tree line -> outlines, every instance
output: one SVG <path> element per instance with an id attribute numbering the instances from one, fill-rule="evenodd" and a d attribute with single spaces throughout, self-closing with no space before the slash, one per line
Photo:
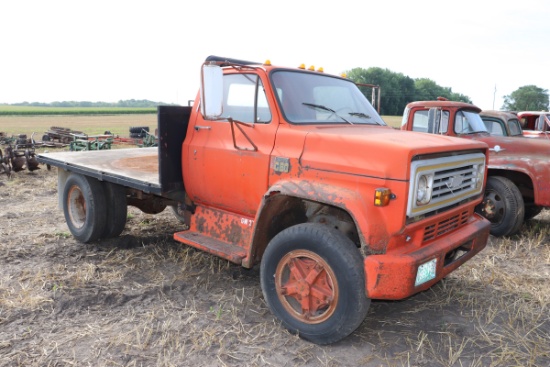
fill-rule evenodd
<path id="1" fill-rule="evenodd" d="M 453 101 L 472 103 L 471 99 L 467 96 L 453 91 L 452 88 L 439 86 L 436 82 L 426 78 L 420 78 L 414 79 L 401 73 L 378 67 L 371 67 L 367 69 L 355 68 L 345 73 L 347 77 L 356 83 L 376 85 L 380 87 L 380 115 L 402 116 L 405 107 L 409 102 L 427 100 L 434 100 L 438 97 L 443 97 Z M 504 103 L 501 109 L 511 111 L 548 110 L 550 105 L 548 90 L 540 88 L 534 85 L 528 85 L 519 88 L 509 95 L 504 96 Z M 38 102 L 24 102 L 9 105 L 13 106 L 60 107 L 112 107 L 135 108 L 153 108 L 167 103 L 146 100 L 128 99 L 130 100 L 120 100 L 114 103 L 110 102 L 68 101 L 46 103 Z M 370 101 L 372 94 L 372 87 L 358 86 Z"/>
<path id="2" fill-rule="evenodd" d="M 443 97 L 453 101 L 472 103 L 471 99 L 467 96 L 453 91 L 451 87 L 443 87 L 428 78 L 420 78 L 414 79 L 401 73 L 397 73 L 390 70 L 378 67 L 371 67 L 367 69 L 361 68 L 355 68 L 346 72 L 347 77 L 358 84 L 372 84 L 380 87 L 380 115 L 402 116 L 405 106 L 410 102 L 428 100 L 434 100 L 438 97 Z M 512 111 L 539 110 L 549 110 L 549 91 L 532 85 L 526 85 L 504 97 L 504 103 L 501 109 Z M 372 87 L 358 86 L 370 101 L 372 93 Z"/>
<path id="3" fill-rule="evenodd" d="M 23 102 L 19 103 L 9 104 L 11 106 L 21 106 L 44 107 L 111 107 L 134 108 L 147 108 L 156 107 L 160 105 L 167 105 L 166 103 L 160 102 L 156 102 L 148 100 L 143 100 L 130 99 L 128 100 L 120 100 L 117 102 L 104 102 L 74 101 L 57 101 L 49 103 L 37 102 Z"/>

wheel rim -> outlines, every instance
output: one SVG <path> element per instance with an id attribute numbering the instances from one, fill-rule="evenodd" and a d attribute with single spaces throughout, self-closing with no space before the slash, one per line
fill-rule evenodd
<path id="1" fill-rule="evenodd" d="M 83 194 L 81 190 L 76 186 L 72 186 L 69 191 L 67 200 L 68 204 L 68 211 L 71 221 L 74 226 L 78 228 L 82 228 L 86 220 L 86 202 Z"/>
<path id="2" fill-rule="evenodd" d="M 309 324 L 321 323 L 331 317 L 335 310 L 338 302 L 339 289 L 335 274 L 326 261 L 314 252 L 303 250 L 291 251 L 283 257 L 276 268 L 275 281 L 277 295 L 281 303 L 287 312 L 300 321 Z"/>
<path id="3" fill-rule="evenodd" d="M 497 192 L 491 191 L 486 194 L 485 199 L 483 203 L 483 208 L 482 208 L 484 215 L 490 222 L 494 224 L 498 224 L 502 221 L 505 214 L 505 205 L 504 201 L 500 195 Z"/>

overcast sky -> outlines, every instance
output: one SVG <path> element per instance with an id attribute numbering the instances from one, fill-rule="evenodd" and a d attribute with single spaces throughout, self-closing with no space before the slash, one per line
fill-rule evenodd
<path id="1" fill-rule="evenodd" d="M 481 109 L 500 109 L 504 97 L 525 84 L 550 90 L 550 2 L 546 0 L 460 1 L 289 1 L 215 0 L 194 2 L 161 0 L 151 1 L 94 0 L 48 1 L 2 1 L 0 28 L 0 103 L 64 101 L 62 100 L 115 102 L 125 99 L 145 99 L 168 103 L 185 104 L 197 94 L 201 63 L 209 54 L 255 61 L 271 60 L 274 65 L 295 67 L 302 63 L 324 68 L 325 72 L 338 75 L 354 68 L 381 67 L 414 78 L 429 78 L 439 85 L 468 96 Z"/>

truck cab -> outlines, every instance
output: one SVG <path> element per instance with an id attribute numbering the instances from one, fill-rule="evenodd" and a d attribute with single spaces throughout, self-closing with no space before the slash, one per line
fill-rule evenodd
<path id="1" fill-rule="evenodd" d="M 549 135 L 550 131 L 550 112 L 546 111 L 521 111 L 517 113 L 517 115 L 523 129 L 523 134 L 527 137 L 534 137 L 546 139 L 550 139 Z"/>
<path id="2" fill-rule="evenodd" d="M 512 112 L 491 110 L 482 110 L 480 116 L 487 130 L 491 135 L 517 137 L 524 137 L 522 128 L 516 114 Z"/>
<path id="3" fill-rule="evenodd" d="M 524 221 L 533 218 L 544 208 L 550 206 L 550 195 L 548 184 L 550 180 L 550 166 L 548 159 L 550 148 L 548 141 L 540 139 L 530 139 L 494 134 L 492 123 L 497 123 L 496 114 L 485 113 L 485 120 L 491 120 L 492 135 L 488 130 L 480 114 L 481 110 L 475 105 L 441 99 L 436 101 L 421 101 L 409 103 L 406 107 L 401 126 L 402 130 L 427 132 L 432 134 L 458 137 L 472 141 L 484 142 L 489 146 L 488 178 L 483 202 L 475 210 L 491 221 L 491 233 L 495 236 L 508 236 L 518 233 Z"/>

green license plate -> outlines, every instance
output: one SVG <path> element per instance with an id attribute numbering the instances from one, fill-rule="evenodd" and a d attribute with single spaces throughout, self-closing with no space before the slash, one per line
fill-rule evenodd
<path id="1" fill-rule="evenodd" d="M 421 265 L 418 268 L 415 284 L 415 286 L 421 285 L 422 284 L 435 278 L 436 276 L 436 271 L 437 259 L 434 259 Z"/>

